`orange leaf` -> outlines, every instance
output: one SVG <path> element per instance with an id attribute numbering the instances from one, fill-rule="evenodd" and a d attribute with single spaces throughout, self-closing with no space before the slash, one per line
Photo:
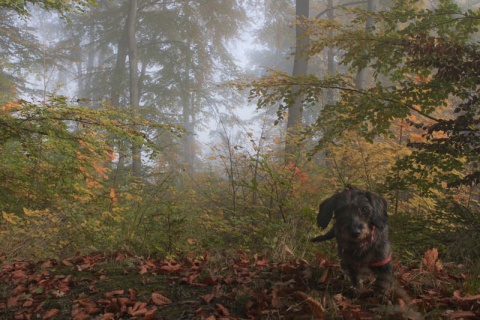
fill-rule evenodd
<path id="1" fill-rule="evenodd" d="M 118 201 L 118 199 L 117 199 L 115 190 L 112 186 L 110 189 L 110 197 L 114 203 L 117 203 Z"/>
<path id="2" fill-rule="evenodd" d="M 443 268 L 442 264 L 438 258 L 438 249 L 434 248 L 429 250 L 425 253 L 423 260 L 422 258 L 423 263 L 428 271 L 433 272 L 439 272 Z"/>

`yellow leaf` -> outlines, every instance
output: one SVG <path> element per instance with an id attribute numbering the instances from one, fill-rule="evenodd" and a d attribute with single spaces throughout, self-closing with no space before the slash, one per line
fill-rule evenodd
<path id="1" fill-rule="evenodd" d="M 15 220 L 19 218 L 14 214 L 13 213 L 11 214 L 5 213 L 7 212 L 2 212 L 2 215 L 5 220 L 10 223 L 15 225 L 18 223 Z"/>

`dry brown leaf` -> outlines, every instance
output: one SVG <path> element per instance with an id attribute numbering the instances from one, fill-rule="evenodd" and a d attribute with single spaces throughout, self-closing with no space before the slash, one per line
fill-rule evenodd
<path id="1" fill-rule="evenodd" d="M 328 275 L 329 271 L 328 267 L 327 269 L 324 269 L 320 278 L 319 279 L 319 283 L 323 283 L 322 284 L 326 282 Z"/>
<path id="2" fill-rule="evenodd" d="M 221 315 L 225 316 L 229 316 L 230 314 L 227 308 L 220 304 L 216 304 L 215 306 L 217 310 L 220 314 Z"/>
<path id="3" fill-rule="evenodd" d="M 172 301 L 160 293 L 156 292 L 155 292 L 153 293 L 152 294 L 152 300 L 155 304 L 160 306 L 165 305 L 171 304 L 172 302 Z"/>
<path id="4" fill-rule="evenodd" d="M 101 320 L 114 320 L 115 318 L 115 314 L 113 313 L 106 313 L 102 315 Z"/>
<path id="5" fill-rule="evenodd" d="M 449 319 L 478 319 L 476 313 L 472 311 L 454 311 L 448 315 L 449 317 Z"/>
<path id="6" fill-rule="evenodd" d="M 319 301 L 315 299 L 303 292 L 298 291 L 294 294 L 298 297 L 302 298 L 307 304 L 312 312 L 314 319 L 324 319 L 325 317 L 324 312 L 325 310 L 323 305 Z"/>
<path id="7" fill-rule="evenodd" d="M 440 260 L 438 260 L 438 249 L 434 248 L 429 250 L 425 253 L 423 260 L 422 258 L 422 260 L 425 267 L 427 271 L 431 272 L 435 272 L 437 273 L 443 269 L 443 266 Z"/>
<path id="8" fill-rule="evenodd" d="M 284 247 L 284 252 L 288 255 L 294 256 L 294 254 L 290 248 L 286 245 Z"/>
<path id="9" fill-rule="evenodd" d="M 206 303 L 210 303 L 215 297 L 215 294 L 207 294 L 199 297 Z"/>
<path id="10" fill-rule="evenodd" d="M 117 295 L 122 295 L 124 294 L 124 290 L 120 289 L 119 290 L 115 290 L 111 291 L 105 293 L 105 297 L 110 298 L 111 298 Z"/>
<path id="11" fill-rule="evenodd" d="M 60 310 L 58 309 L 51 309 L 47 310 L 44 314 L 43 313 L 42 320 L 49 319 L 57 315 L 58 313 L 59 315 Z"/>

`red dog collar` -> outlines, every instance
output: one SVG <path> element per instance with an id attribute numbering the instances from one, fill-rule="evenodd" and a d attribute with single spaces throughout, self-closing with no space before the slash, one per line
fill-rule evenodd
<path id="1" fill-rule="evenodd" d="M 392 256 L 391 251 L 388 256 L 388 257 L 381 261 L 371 263 L 371 264 L 368 265 L 371 267 L 378 267 L 383 266 L 387 264 L 392 261 Z M 360 248 L 364 247 L 375 240 L 375 233 L 376 227 L 374 226 L 372 226 L 371 235 L 370 239 L 360 244 Z"/>
<path id="2" fill-rule="evenodd" d="M 392 259 L 392 255 L 393 254 L 389 253 L 388 257 L 385 259 L 381 261 L 375 262 L 368 265 L 371 267 L 378 267 L 383 266 L 389 263 L 389 261 L 390 263 Z"/>

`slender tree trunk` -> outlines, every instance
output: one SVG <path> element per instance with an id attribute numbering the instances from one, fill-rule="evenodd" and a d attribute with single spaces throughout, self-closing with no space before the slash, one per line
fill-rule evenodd
<path id="1" fill-rule="evenodd" d="M 328 72 L 333 77 L 336 73 L 334 57 L 335 58 L 334 48 L 330 47 L 329 47 L 327 52 Z M 327 9 L 327 16 L 328 20 L 333 22 L 334 18 L 334 7 L 333 0 L 328 0 Z M 334 102 L 334 89 L 330 88 L 328 88 L 326 94 L 326 103 L 331 106 Z M 332 39 L 334 35 L 334 31 L 330 29 L 329 34 L 329 39 Z"/>
<path id="2" fill-rule="evenodd" d="M 123 77 L 125 73 L 126 60 L 128 53 L 128 24 L 126 23 L 118 43 L 116 61 L 115 66 L 112 77 L 111 92 L 110 96 L 111 98 L 111 105 L 116 107 L 120 107 L 120 99 L 121 85 Z"/>
<path id="3" fill-rule="evenodd" d="M 136 113 L 139 109 L 139 86 L 138 63 L 138 49 L 135 35 L 136 31 L 136 25 L 138 5 L 138 0 L 130 0 L 129 5 L 129 11 L 127 20 L 128 40 L 129 71 L 130 106 L 132 113 Z M 139 177 L 141 173 L 141 147 L 132 142 L 132 170 L 135 176 Z"/>
<path id="4" fill-rule="evenodd" d="M 306 75 L 308 64 L 308 56 L 309 38 L 307 35 L 307 27 L 303 23 L 309 16 L 309 0 L 296 0 L 296 46 L 294 63 L 292 75 L 297 76 Z M 294 133 L 295 129 L 299 127 L 302 122 L 303 100 L 303 96 L 297 96 L 294 101 L 294 103 L 289 109 L 287 124 L 287 131 L 286 152 L 287 156 L 294 152 L 294 142 L 289 135 Z M 292 91 L 294 95 L 298 92 L 300 88 L 299 86 L 295 86 Z"/>
<path id="5" fill-rule="evenodd" d="M 128 54 L 128 25 L 126 21 L 120 39 L 118 40 L 117 53 L 115 65 L 111 79 L 111 84 L 110 103 L 113 107 L 118 108 L 120 107 L 120 93 L 122 90 L 122 80 L 124 79 L 126 68 L 126 61 Z M 117 172 L 116 176 L 122 175 L 125 164 L 125 157 L 124 142 L 119 141 L 118 150 L 119 155 L 117 165 Z"/>
<path id="6" fill-rule="evenodd" d="M 195 87 L 193 78 L 194 76 L 192 71 L 193 59 L 194 55 L 191 40 L 191 35 L 187 27 L 186 37 L 185 68 L 185 72 L 182 85 L 182 100 L 183 108 L 182 112 L 183 118 L 183 125 L 186 131 L 183 136 L 183 153 L 184 163 L 186 167 L 185 169 L 192 173 L 195 169 L 195 137 L 194 139 L 196 116 L 195 111 L 196 97 L 195 92 L 191 90 Z"/>
<path id="7" fill-rule="evenodd" d="M 193 172 L 195 168 L 195 140 L 194 136 L 195 128 L 195 113 L 194 109 L 195 103 L 194 98 L 194 94 L 189 92 L 185 89 L 183 103 L 183 125 L 186 131 L 183 137 L 183 155 L 186 168 L 189 172 Z"/>
<path id="8" fill-rule="evenodd" d="M 368 68 L 366 66 L 365 68 L 359 69 L 357 72 L 356 77 L 356 81 L 355 79 L 357 89 L 363 90 L 366 86 L 368 72 Z M 366 22 L 365 31 L 366 37 L 374 31 L 374 21 L 372 17 L 369 17 Z M 378 0 L 368 0 L 367 5 L 367 10 L 370 12 L 376 12 L 377 4 L 378 4 Z M 363 53 L 366 54 L 368 53 Z"/>
<path id="9" fill-rule="evenodd" d="M 93 76 L 95 60 L 96 50 L 94 43 L 95 43 L 95 20 L 92 19 L 88 27 L 89 39 L 89 48 L 87 56 L 86 74 L 85 85 L 85 90 L 82 98 L 88 99 L 87 103 L 91 108 L 94 107 L 93 96 Z"/>

